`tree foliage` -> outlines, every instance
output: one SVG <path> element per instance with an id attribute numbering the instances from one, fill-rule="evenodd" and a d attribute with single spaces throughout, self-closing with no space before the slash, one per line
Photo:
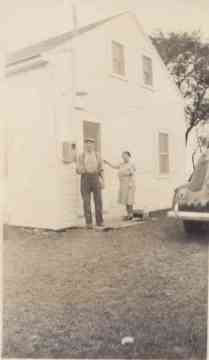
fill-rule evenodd
<path id="1" fill-rule="evenodd" d="M 201 36 L 199 32 L 193 32 L 192 34 L 184 33 L 182 34 L 170 33 L 166 35 L 165 35 L 160 31 L 152 35 L 151 38 L 167 67 L 173 77 L 185 100 L 185 115 L 187 127 L 185 137 L 187 143 L 190 132 L 195 127 L 209 123 L 209 44 L 202 41 Z"/>

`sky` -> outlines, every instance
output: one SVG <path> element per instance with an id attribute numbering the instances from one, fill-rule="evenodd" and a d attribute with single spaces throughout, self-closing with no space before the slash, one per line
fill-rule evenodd
<path id="1" fill-rule="evenodd" d="M 195 30 L 200 30 L 204 38 L 209 39 L 209 0 L 74 0 L 77 9 L 78 23 L 82 25 L 127 9 L 134 11 L 137 15 L 141 24 L 147 33 L 153 33 L 157 28 L 165 32 L 174 31 L 179 32 L 186 31 L 191 32 Z M 72 27 L 71 6 L 72 0 L 1 0 L 0 7 L 0 47 L 3 52 L 8 52 L 31 44 L 32 43 L 71 29 Z"/>

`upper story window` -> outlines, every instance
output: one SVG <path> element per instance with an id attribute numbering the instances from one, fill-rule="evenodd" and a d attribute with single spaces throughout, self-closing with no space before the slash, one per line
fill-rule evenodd
<path id="1" fill-rule="evenodd" d="M 143 56 L 142 60 L 143 62 L 143 75 L 144 85 L 149 86 L 153 86 L 153 69 L 152 60 L 151 58 L 147 56 Z"/>
<path id="2" fill-rule="evenodd" d="M 170 171 L 170 165 L 169 156 L 170 158 L 169 149 L 169 137 L 168 133 L 162 132 L 160 132 L 158 136 L 159 150 L 159 169 L 160 175 L 168 175 Z"/>
<path id="3" fill-rule="evenodd" d="M 125 61 L 124 46 L 121 44 L 117 42 L 113 41 L 112 44 L 112 53 L 113 69 L 113 73 L 120 76 L 124 77 L 125 75 Z"/>

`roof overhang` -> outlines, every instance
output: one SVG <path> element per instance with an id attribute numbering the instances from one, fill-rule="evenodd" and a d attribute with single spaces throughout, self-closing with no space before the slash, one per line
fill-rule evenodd
<path id="1" fill-rule="evenodd" d="M 126 11 L 120 13 L 95 22 L 84 26 L 74 30 L 60 34 L 54 37 L 51 37 L 48 39 L 23 48 L 19 50 L 9 53 L 6 58 L 6 67 L 8 68 L 23 62 L 27 61 L 36 56 L 38 56 L 44 52 L 51 50 L 78 36 L 80 36 L 98 27 L 103 25 L 108 22 L 116 18 L 129 13 L 130 12 Z"/>

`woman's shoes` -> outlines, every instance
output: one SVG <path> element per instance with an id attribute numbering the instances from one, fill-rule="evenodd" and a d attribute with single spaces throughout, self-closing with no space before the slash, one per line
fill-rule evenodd
<path id="1" fill-rule="evenodd" d="M 133 215 L 129 215 L 128 218 L 129 221 L 133 220 L 134 216 Z"/>

